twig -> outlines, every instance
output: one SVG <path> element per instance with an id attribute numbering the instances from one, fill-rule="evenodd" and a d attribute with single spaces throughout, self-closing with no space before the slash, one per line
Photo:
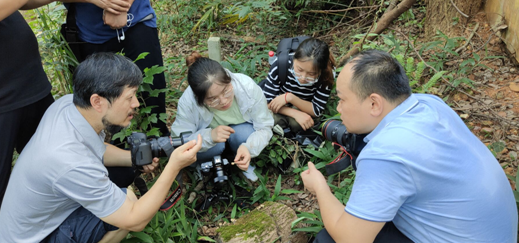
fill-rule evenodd
<path id="1" fill-rule="evenodd" d="M 479 27 L 479 23 L 477 23 L 469 37 L 464 45 L 455 50 L 456 53 L 458 53 L 462 50 L 466 48 L 469 44 L 475 33 Z"/>
<path id="2" fill-rule="evenodd" d="M 490 109 L 496 107 L 502 106 L 502 104 L 493 104 L 495 105 L 483 106 L 472 107 L 456 108 L 452 108 L 453 110 L 460 111 L 466 110 L 479 109 Z"/>
<path id="3" fill-rule="evenodd" d="M 301 11 L 301 13 L 330 13 L 345 12 L 356 9 L 374 8 L 380 7 L 378 5 L 376 6 L 367 6 L 353 7 L 345 9 L 333 10 L 313 10 Z"/>
<path id="4" fill-rule="evenodd" d="M 425 65 L 427 67 L 431 69 L 436 73 L 440 72 L 437 70 L 432 66 L 427 63 L 422 57 L 416 49 L 409 38 L 400 31 L 392 28 L 389 28 L 399 33 L 406 39 L 413 49 L 416 54 Z M 469 94 L 463 90 L 456 86 L 455 86 L 445 78 L 442 75 L 441 79 L 459 92 L 464 94 L 471 98 L 482 105 L 483 107 L 487 105 L 484 102 L 477 98 Z M 490 109 L 488 111 L 494 116 L 493 118 L 510 124 L 515 126 L 517 123 L 510 120 L 502 117 L 498 115 L 495 111 L 494 111 Z"/>
<path id="5" fill-rule="evenodd" d="M 455 4 L 453 0 L 450 0 L 451 3 L 460 14 L 466 18 L 470 17 L 469 16 L 462 12 Z"/>

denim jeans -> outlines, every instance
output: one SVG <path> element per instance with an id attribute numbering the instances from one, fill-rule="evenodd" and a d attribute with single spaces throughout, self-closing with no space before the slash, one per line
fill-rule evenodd
<path id="1" fill-rule="evenodd" d="M 225 142 L 218 143 L 213 147 L 206 151 L 197 153 L 197 160 L 196 164 L 200 164 L 205 162 L 212 161 L 213 157 L 217 155 L 222 155 L 226 147 L 231 150 L 234 156 L 235 155 L 240 145 L 246 142 L 249 136 L 255 131 L 252 124 L 248 122 L 235 125 L 228 125 L 236 131 L 230 135 L 229 139 Z"/>

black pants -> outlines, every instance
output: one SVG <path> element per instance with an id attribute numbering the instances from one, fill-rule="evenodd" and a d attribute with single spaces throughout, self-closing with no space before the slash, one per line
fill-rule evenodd
<path id="1" fill-rule="evenodd" d="M 412 243 L 412 241 L 397 229 L 393 223 L 394 222 L 387 222 L 381 230 L 375 239 L 373 243 Z M 323 229 L 317 234 L 315 238 L 314 243 L 336 243 L 334 241 L 326 230 L 327 229 Z"/>
<path id="2" fill-rule="evenodd" d="M 144 58 L 135 63 L 144 73 L 144 68 L 150 68 L 155 65 L 163 66 L 163 61 L 157 29 L 146 26 L 142 23 L 139 23 L 125 31 L 125 39 L 119 42 L 117 37 L 110 40 L 102 44 L 95 44 L 87 43 L 79 45 L 80 55 L 77 59 L 80 63 L 90 55 L 97 52 L 123 52 L 126 57 L 135 60 L 141 53 L 146 52 L 150 53 Z M 165 99 L 165 93 L 161 92 L 158 97 L 150 97 L 146 91 L 145 93 L 141 94 L 144 100 L 146 106 L 157 106 L 151 110 L 151 114 L 157 114 L 158 119 L 160 114 L 166 112 Z M 164 72 L 153 76 L 153 83 L 150 87 L 154 90 L 166 88 Z M 168 136 L 170 133 L 166 124 L 159 119 L 156 125 L 152 126 L 159 128 L 163 136 Z"/>
<path id="3" fill-rule="evenodd" d="M 11 172 L 12 159 L 15 148 L 18 153 L 20 154 L 36 130 L 42 117 L 47 109 L 54 101 L 53 95 L 49 93 L 46 97 L 32 104 L 8 112 L 0 113 L 0 194 L 0 206 L 3 199 L 7 186 Z"/>

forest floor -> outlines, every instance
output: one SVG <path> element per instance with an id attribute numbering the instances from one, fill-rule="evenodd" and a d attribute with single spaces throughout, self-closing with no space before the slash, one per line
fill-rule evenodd
<path id="1" fill-rule="evenodd" d="M 467 24 L 459 28 L 459 35 L 468 39 L 470 35 L 474 35 L 464 49 L 459 52 L 459 56 L 452 56 L 451 60 L 445 63 L 447 67 L 459 64 L 476 53 L 480 56 L 502 56 L 483 60 L 480 62 L 487 67 L 476 67 L 466 76 L 473 81 L 473 87 L 463 84 L 451 89 L 449 83 L 442 81 L 429 92 L 446 99 L 447 103 L 462 117 L 469 129 L 487 145 L 497 152 L 496 157 L 507 175 L 515 177 L 517 169 L 517 155 L 519 151 L 519 139 L 517 123 L 519 119 L 519 68 L 506 52 L 506 46 L 491 28 L 486 20 L 485 13 L 480 13 Z M 293 200 L 279 201 L 299 212 L 311 212 L 319 207 L 314 196 L 306 192 L 288 196 Z M 401 21 L 395 21 L 390 28 L 395 31 L 395 36 L 404 41 L 409 36 L 418 36 L 418 42 L 426 41 L 424 31 L 415 25 L 406 25 Z M 177 43 L 163 47 L 164 56 L 188 56 L 195 47 L 188 44 Z M 222 45 L 222 54 L 223 58 L 237 52 L 240 47 L 239 43 L 232 38 L 232 34 L 226 31 L 212 35 L 231 36 L 231 38 L 224 38 Z M 198 230 L 201 235 L 215 236 L 215 230 L 222 224 L 211 220 L 215 217 L 206 216 L 200 219 L 206 225 Z M 344 36 L 348 33 L 341 33 L 341 28 L 337 28 L 333 33 L 329 33 L 327 37 L 321 38 L 329 43 L 336 57 L 341 57 L 346 53 L 339 53 L 344 47 L 335 46 L 331 36 Z M 304 190 L 303 185 L 295 185 L 293 176 L 283 176 L 282 189 L 289 189 Z M 273 191 L 274 189 L 278 172 L 273 173 L 269 172 L 270 179 L 267 187 Z M 419 23 L 423 18 L 425 14 L 417 11 L 415 16 Z M 431 53 L 424 52 L 422 58 L 428 62 Z M 181 80 L 171 80 L 173 86 L 178 86 Z M 176 107 L 172 104 L 167 111 L 173 113 Z M 511 186 L 515 189 L 515 183 L 510 179 Z M 414 53 L 415 60 L 419 60 L 418 54 Z M 248 41 L 257 41 L 256 39 L 249 37 Z M 242 36 L 234 39 L 244 39 Z M 480 26 L 474 31 L 476 25 Z M 499 149 L 499 145 L 505 146 Z"/>

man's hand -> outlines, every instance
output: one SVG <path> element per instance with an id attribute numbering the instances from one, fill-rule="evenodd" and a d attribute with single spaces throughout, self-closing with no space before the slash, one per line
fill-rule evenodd
<path id="1" fill-rule="evenodd" d="M 152 163 L 147 165 L 143 165 L 141 170 L 140 171 L 144 173 L 149 173 L 153 172 L 157 167 L 158 169 L 159 162 L 159 158 L 153 158 Z"/>
<path id="2" fill-rule="evenodd" d="M 303 130 L 307 131 L 306 130 L 311 128 L 314 124 L 314 122 L 311 116 L 304 112 L 300 111 L 296 113 L 292 117 L 299 123 Z"/>
<path id="3" fill-rule="evenodd" d="M 285 102 L 286 94 L 282 94 L 271 100 L 269 104 L 268 103 L 268 108 L 274 113 L 278 113 L 279 109 L 280 109 L 288 103 Z"/>
<path id="4" fill-rule="evenodd" d="M 87 0 L 91 3 L 94 4 L 100 8 L 109 12 L 113 14 L 118 15 L 128 11 L 131 7 L 131 3 L 127 0 Z"/>
<path id="5" fill-rule="evenodd" d="M 196 161 L 196 156 L 197 152 L 201 149 L 202 145 L 202 140 L 201 135 L 198 135 L 196 141 L 192 140 L 177 148 L 172 153 L 168 162 L 173 164 L 179 169 L 181 169 L 191 164 Z"/>
<path id="6" fill-rule="evenodd" d="M 329 190 L 326 180 L 320 171 L 316 169 L 315 165 L 312 162 L 308 162 L 308 169 L 302 172 L 301 175 L 305 188 L 309 190 L 311 193 L 315 195 L 317 190 Z"/>
<path id="7" fill-rule="evenodd" d="M 220 125 L 213 129 L 212 129 L 211 133 L 211 137 L 214 143 L 226 142 L 227 140 L 230 136 L 230 134 L 236 132 L 231 127 L 227 126 Z"/>
<path id="8" fill-rule="evenodd" d="M 250 162 L 251 158 L 250 153 L 248 149 L 244 144 L 240 145 L 237 151 L 236 158 L 235 156 L 234 162 L 241 170 L 245 171 L 248 169 Z"/>
<path id="9" fill-rule="evenodd" d="M 127 13 L 125 12 L 121 14 L 116 15 L 109 12 L 104 11 L 103 14 L 103 20 L 104 24 L 109 26 L 113 29 L 119 29 L 127 25 Z"/>

